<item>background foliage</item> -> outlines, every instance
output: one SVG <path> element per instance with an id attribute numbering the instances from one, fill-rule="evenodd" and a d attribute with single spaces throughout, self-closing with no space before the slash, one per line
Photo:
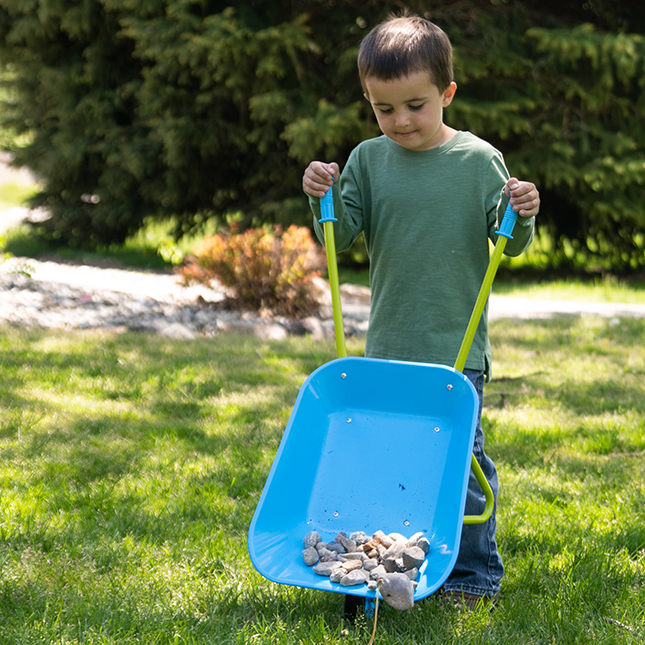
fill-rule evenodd
<path id="1" fill-rule="evenodd" d="M 542 194 L 541 226 L 554 242 L 552 262 L 565 264 L 577 254 L 589 260 L 597 257 L 619 269 L 645 264 L 645 240 L 641 234 L 645 217 L 644 104 L 645 19 L 639 2 L 610 0 L 488 0 L 366 1 L 304 0 L 296 6 L 287 0 L 240 0 L 234 4 L 211 0 L 0 0 L 0 61 L 5 67 L 5 100 L 0 116 L 4 127 L 31 137 L 28 144 L 14 149 L 17 164 L 30 166 L 42 179 L 42 190 L 33 205 L 46 205 L 54 216 L 39 226 L 42 234 L 66 244 L 85 246 L 121 241 L 140 228 L 146 217 L 176 217 L 178 233 L 241 212 L 243 227 L 259 223 L 308 224 L 309 217 L 299 184 L 303 168 L 313 157 L 342 162 L 360 140 L 379 133 L 356 80 L 355 57 L 361 37 L 389 12 L 407 6 L 445 28 L 454 43 L 458 96 L 445 115 L 449 124 L 486 138 L 504 152 L 511 174 L 535 181 Z"/>

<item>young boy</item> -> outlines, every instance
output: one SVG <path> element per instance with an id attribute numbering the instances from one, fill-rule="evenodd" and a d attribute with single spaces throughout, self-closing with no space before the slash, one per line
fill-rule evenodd
<path id="1" fill-rule="evenodd" d="M 372 30 L 361 43 L 357 63 L 365 98 L 370 102 L 383 136 L 362 142 L 351 154 L 339 180 L 338 164 L 313 161 L 304 172 L 303 189 L 309 195 L 317 234 L 323 242 L 319 200 L 332 186 L 336 217 L 335 238 L 338 252 L 347 249 L 363 231 L 370 259 L 371 311 L 365 353 L 368 357 L 453 365 L 489 262 L 488 238 L 496 241 L 495 233 L 511 193 L 510 203 L 519 216 L 505 253 L 516 257 L 530 244 L 540 199 L 534 184 L 509 178 L 501 153 L 469 132 L 457 131 L 443 123 L 443 110 L 453 100 L 457 87 L 453 79 L 451 43 L 445 33 L 429 21 L 410 15 L 389 19 Z M 464 526 L 458 560 L 443 589 L 455 601 L 471 606 L 497 595 L 504 569 L 496 546 L 496 514 L 485 524 Z M 481 409 L 483 382 L 490 379 L 491 359 L 485 310 L 463 371 L 478 391 Z M 478 420 L 474 452 L 497 498 L 498 484 L 495 466 L 484 452 L 484 436 Z M 465 514 L 482 514 L 485 504 L 484 495 L 471 474 Z"/>

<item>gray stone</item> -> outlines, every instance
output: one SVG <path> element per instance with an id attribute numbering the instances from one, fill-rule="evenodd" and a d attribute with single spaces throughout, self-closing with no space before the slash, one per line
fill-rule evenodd
<path id="1" fill-rule="evenodd" d="M 255 324 L 253 327 L 253 333 L 255 336 L 264 340 L 285 340 L 289 335 L 287 330 L 283 325 L 277 324 Z"/>
<path id="2" fill-rule="evenodd" d="M 378 561 L 377 560 L 372 558 L 369 558 L 364 561 L 363 566 L 364 569 L 369 572 L 373 571 L 378 565 Z"/>
<path id="3" fill-rule="evenodd" d="M 406 549 L 407 541 L 398 540 L 393 543 L 387 550 L 383 558 L 384 560 L 391 559 L 396 559 L 401 557 L 403 553 Z"/>
<path id="4" fill-rule="evenodd" d="M 347 571 L 342 568 L 343 567 L 339 567 L 330 573 L 330 581 L 336 583 L 340 583 L 343 577 L 347 576 Z"/>
<path id="5" fill-rule="evenodd" d="M 412 608 L 414 605 L 414 587 L 411 580 L 402 573 L 389 573 L 382 576 L 379 590 L 381 595 L 386 603 L 396 609 L 402 611 Z"/>
<path id="6" fill-rule="evenodd" d="M 321 562 L 313 567 L 313 571 L 318 575 L 325 577 L 329 577 L 334 570 L 341 567 L 341 563 L 336 561 L 332 561 L 330 562 Z"/>
<path id="7" fill-rule="evenodd" d="M 408 539 L 407 545 L 408 547 L 417 546 L 417 544 L 418 540 L 422 538 L 425 534 L 422 532 L 418 532 L 414 534 Z"/>
<path id="8" fill-rule="evenodd" d="M 390 558 L 383 559 L 383 565 L 388 573 L 399 572 L 404 570 L 404 567 L 402 558 Z"/>
<path id="9" fill-rule="evenodd" d="M 336 551 L 332 551 L 326 548 L 325 548 L 318 550 L 318 554 L 319 553 L 321 558 L 326 558 L 332 560 L 336 560 L 338 555 L 339 555 Z"/>
<path id="10" fill-rule="evenodd" d="M 344 548 L 346 552 L 355 552 L 357 548 L 357 543 L 353 540 L 349 539 L 345 533 L 341 532 L 335 537 L 335 542 L 340 543 Z"/>
<path id="11" fill-rule="evenodd" d="M 416 546 L 421 549 L 422 549 L 427 556 L 428 553 L 430 548 L 430 544 L 429 540 L 425 537 L 421 537 L 417 542 Z"/>
<path id="12" fill-rule="evenodd" d="M 357 569 L 350 572 L 346 575 L 340 580 L 340 584 L 345 587 L 350 586 L 355 586 L 367 583 L 368 577 L 368 573 L 361 569 Z"/>
<path id="13" fill-rule="evenodd" d="M 321 322 L 318 318 L 312 316 L 310 317 L 304 318 L 301 322 L 304 329 L 306 333 L 310 335 L 313 340 L 322 340 L 325 338 L 325 334 L 324 329 Z"/>
<path id="14" fill-rule="evenodd" d="M 312 531 L 307 533 L 303 539 L 303 548 L 315 547 L 321 543 L 321 537 L 317 531 Z"/>
<path id="15" fill-rule="evenodd" d="M 380 564 L 372 570 L 369 574 L 371 579 L 375 580 L 380 578 L 386 574 L 387 572 L 384 566 Z"/>
<path id="16" fill-rule="evenodd" d="M 317 550 L 313 547 L 308 547 L 302 551 L 302 555 L 306 565 L 311 566 L 315 565 L 319 560 L 319 555 Z"/>
<path id="17" fill-rule="evenodd" d="M 426 555 L 420 547 L 415 546 L 409 548 L 404 551 L 401 557 L 402 559 L 404 569 L 418 568 L 422 565 Z"/>
<path id="18" fill-rule="evenodd" d="M 366 535 L 364 531 L 357 531 L 350 534 L 349 538 L 355 542 L 359 546 L 360 546 L 368 542 L 369 540 L 368 536 Z"/>
<path id="19" fill-rule="evenodd" d="M 410 580 L 415 581 L 418 576 L 419 572 L 420 571 L 416 568 L 412 568 L 403 572 Z"/>

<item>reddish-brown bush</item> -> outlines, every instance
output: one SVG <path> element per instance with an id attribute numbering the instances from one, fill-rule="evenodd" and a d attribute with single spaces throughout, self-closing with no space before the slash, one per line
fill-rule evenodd
<path id="1" fill-rule="evenodd" d="M 278 226 L 249 229 L 240 233 L 233 224 L 230 231 L 207 237 L 199 248 L 186 261 L 180 272 L 186 284 L 197 282 L 210 285 L 214 279 L 229 289 L 232 298 L 240 307 L 253 309 L 257 311 L 264 310 L 294 318 L 312 315 L 318 311 L 319 305 L 314 278 L 320 275 L 320 270 L 324 265 L 324 253 L 312 238 L 309 229 L 292 225 L 285 232 Z"/>

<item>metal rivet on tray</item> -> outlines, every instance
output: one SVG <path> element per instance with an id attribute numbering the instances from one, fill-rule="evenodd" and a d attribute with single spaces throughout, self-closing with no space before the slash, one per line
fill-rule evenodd
<path id="1" fill-rule="evenodd" d="M 407 527 L 408 526 L 410 525 L 410 522 L 407 520 L 406 519 L 403 523 L 403 525 Z"/>
<path id="2" fill-rule="evenodd" d="M 434 429 L 435 433 L 436 433 L 440 432 L 440 428 L 439 427 L 435 427 Z"/>
<path id="3" fill-rule="evenodd" d="M 339 513 L 338 512 L 334 512 L 333 515 L 334 517 L 338 517 L 339 515 Z"/>
<path id="4" fill-rule="evenodd" d="M 346 373 L 342 373 L 341 376 L 342 379 L 345 379 L 346 377 Z"/>
<path id="5" fill-rule="evenodd" d="M 347 423 L 351 423 L 352 419 L 351 418 L 347 418 L 346 421 Z"/>
<path id="6" fill-rule="evenodd" d="M 447 387 L 448 390 L 452 390 L 453 387 L 450 383 Z"/>

